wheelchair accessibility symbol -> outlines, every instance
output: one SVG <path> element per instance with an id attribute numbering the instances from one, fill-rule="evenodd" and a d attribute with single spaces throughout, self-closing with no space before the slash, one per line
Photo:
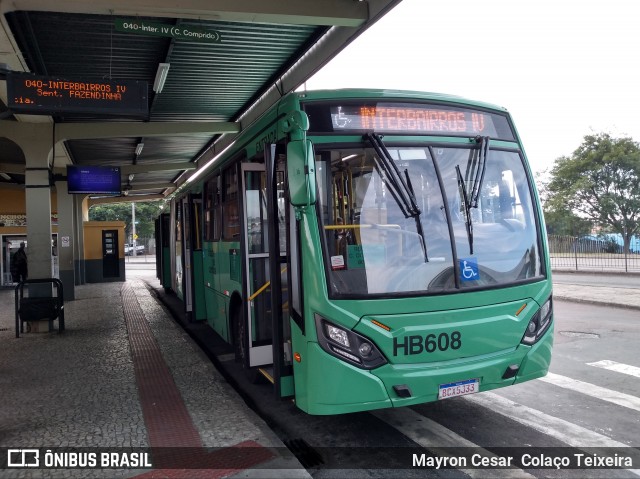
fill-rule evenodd
<path id="1" fill-rule="evenodd" d="M 339 128 L 343 128 L 347 127 L 350 122 L 351 124 L 351 119 L 345 115 L 342 111 L 342 107 L 338 107 L 338 114 L 334 114 L 333 117 L 333 122 L 335 127 Z"/>
<path id="2" fill-rule="evenodd" d="M 476 258 L 466 258 L 464 259 L 460 259 L 459 261 L 461 281 L 474 281 L 480 279 L 479 270 Z"/>

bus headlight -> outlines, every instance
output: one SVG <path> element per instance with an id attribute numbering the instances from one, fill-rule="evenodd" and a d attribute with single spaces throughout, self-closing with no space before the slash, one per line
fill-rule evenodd
<path id="1" fill-rule="evenodd" d="M 315 316 L 316 326 L 318 341 L 323 350 L 332 355 L 348 363 L 363 369 L 372 369 L 387 363 L 386 359 L 372 341 L 365 337 L 359 334 L 330 322 L 316 313 Z"/>
<path id="2" fill-rule="evenodd" d="M 521 341 L 524 344 L 531 345 L 536 343 L 543 335 L 549 327 L 552 321 L 553 314 L 552 301 L 550 297 L 534 315 L 527 326 L 527 329 Z"/>
<path id="3" fill-rule="evenodd" d="M 359 348 L 359 352 L 362 357 L 368 357 L 371 353 L 373 349 L 373 347 L 370 343 L 366 343 L 366 342 L 361 344 Z"/>
<path id="4" fill-rule="evenodd" d="M 330 339 L 347 348 L 351 347 L 348 337 L 348 333 L 344 329 L 334 326 L 329 323 L 325 323 L 326 331 Z"/>

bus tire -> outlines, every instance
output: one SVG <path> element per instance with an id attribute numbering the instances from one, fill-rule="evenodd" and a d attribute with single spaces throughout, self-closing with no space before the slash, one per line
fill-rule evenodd
<path id="1" fill-rule="evenodd" d="M 245 328 L 243 315 L 241 310 L 241 306 L 237 305 L 232 308 L 232 334 L 233 342 L 232 340 L 235 356 L 235 361 L 244 364 L 246 355 L 245 348 L 245 344 L 243 340 L 245 335 Z"/>
<path id="2" fill-rule="evenodd" d="M 252 384 L 258 384 L 264 382 L 264 376 L 259 372 L 257 368 L 251 368 L 247 366 L 248 360 L 248 351 L 246 350 L 248 343 L 246 323 L 241 305 L 237 304 L 233 311 L 233 343 L 236 361 L 240 363 L 244 373 L 245 378 Z"/>

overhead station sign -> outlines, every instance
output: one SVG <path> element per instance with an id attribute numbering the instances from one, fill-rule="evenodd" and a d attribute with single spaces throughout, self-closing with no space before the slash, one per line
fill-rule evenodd
<path id="1" fill-rule="evenodd" d="M 7 79 L 8 108 L 13 112 L 31 114 L 48 114 L 81 113 L 139 117 L 148 117 L 148 83 L 143 81 L 87 81 L 63 79 L 25 74 L 9 73 Z"/>
<path id="2" fill-rule="evenodd" d="M 193 25 L 174 25 L 150 22 L 138 19 L 131 20 L 125 19 L 115 19 L 115 30 L 119 32 L 130 33 L 154 36 L 167 37 L 181 40 L 185 40 L 210 43 L 219 43 L 222 37 L 218 31 Z"/>

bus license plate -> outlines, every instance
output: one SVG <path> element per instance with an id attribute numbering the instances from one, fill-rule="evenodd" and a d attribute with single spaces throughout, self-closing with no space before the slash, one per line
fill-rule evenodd
<path id="1" fill-rule="evenodd" d="M 471 379 L 452 383 L 439 385 L 439 390 L 438 399 L 444 399 L 459 396 L 475 393 L 479 392 L 479 379 Z"/>

